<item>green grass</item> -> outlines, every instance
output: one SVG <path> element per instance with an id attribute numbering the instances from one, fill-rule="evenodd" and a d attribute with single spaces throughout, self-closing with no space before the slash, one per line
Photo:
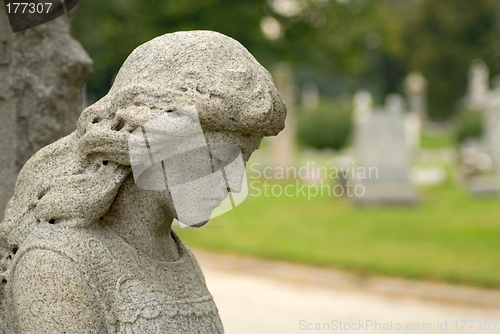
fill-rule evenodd
<path id="1" fill-rule="evenodd" d="M 181 238 L 190 246 L 221 252 L 226 252 L 301 263 L 345 269 L 365 274 L 377 274 L 415 278 L 500 288 L 500 200 L 489 198 L 473 198 L 463 189 L 449 185 L 420 189 L 423 203 L 416 207 L 356 207 L 344 198 L 326 197 L 315 197 L 308 201 L 304 196 L 284 197 L 264 196 L 252 197 L 252 189 L 247 200 L 235 209 L 212 220 L 207 226 L 200 229 L 187 229 L 177 230 Z"/>
<path id="2" fill-rule="evenodd" d="M 421 148 L 428 149 L 432 149 L 450 147 L 454 146 L 456 141 L 452 129 L 445 128 L 443 129 L 437 129 L 431 131 L 427 130 L 422 132 L 422 135 L 420 140 L 420 144 Z"/>

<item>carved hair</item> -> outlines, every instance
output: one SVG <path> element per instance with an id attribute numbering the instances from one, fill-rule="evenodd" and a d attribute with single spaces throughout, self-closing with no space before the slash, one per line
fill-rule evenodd
<path id="1" fill-rule="evenodd" d="M 286 108 L 275 86 L 269 73 L 239 42 L 222 34 L 210 31 L 191 31 L 168 34 L 156 38 L 134 50 L 125 62 L 117 76 L 111 92 L 117 92 L 132 86 L 147 88 L 151 93 L 163 98 L 165 103 L 169 105 L 176 96 L 183 96 L 182 102 L 196 105 L 201 122 L 205 129 L 246 133 L 261 133 L 266 136 L 278 134 L 284 127 Z"/>

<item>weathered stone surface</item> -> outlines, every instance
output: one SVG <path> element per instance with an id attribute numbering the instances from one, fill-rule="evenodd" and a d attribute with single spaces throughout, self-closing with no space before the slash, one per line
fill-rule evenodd
<path id="1" fill-rule="evenodd" d="M 92 61 L 78 42 L 71 37 L 70 30 L 71 18 L 67 15 L 31 29 L 13 34 L 10 28 L 4 5 L 0 7 L 0 114 L 2 119 L 0 131 L 1 141 L 1 168 L 3 175 L 0 191 L 5 198 L 0 198 L 0 212 L 2 216 L 8 197 L 12 196 L 15 177 L 23 165 L 36 151 L 73 131 L 82 109 L 81 98 L 81 88 L 91 71 Z"/>
<path id="2" fill-rule="evenodd" d="M 10 88 L 10 69 L 12 42 L 12 34 L 6 12 L 4 7 L 0 4 L 0 120 L 0 212 L 0 216 L 3 216 L 3 212 L 6 204 L 13 193 L 16 176 L 18 171 L 16 167 L 16 126 L 15 105 Z"/>
<path id="3" fill-rule="evenodd" d="M 9 203 L 4 220 L 0 226 L 0 239 L 5 255 L 2 262 L 5 291 L 6 329 L 8 333 L 52 332 L 63 333 L 222 333 L 223 329 L 213 300 L 206 287 L 200 268 L 190 251 L 171 230 L 172 221 L 177 215 L 170 190 L 146 190 L 136 184 L 131 168 L 128 140 L 133 132 L 163 115 L 194 106 L 208 146 L 230 144 L 239 148 L 245 163 L 265 135 L 276 135 L 284 126 L 286 109 L 267 71 L 236 41 L 219 33 L 204 31 L 194 31 L 163 35 L 137 48 L 124 63 L 108 95 L 84 111 L 79 119 L 76 131 L 39 151 L 26 163 L 19 175 L 14 196 Z M 183 133 L 182 122 L 174 122 L 171 133 Z M 212 153 L 212 173 L 217 173 L 217 163 Z M 148 141 L 148 149 L 156 150 L 156 141 Z M 194 187 L 193 193 L 207 190 Z M 159 164 L 152 155 L 151 165 Z"/>
<path id="4" fill-rule="evenodd" d="M 16 102 L 18 143 L 16 164 L 20 169 L 28 159 L 39 149 L 73 131 L 81 112 L 81 92 L 82 86 L 91 72 L 92 61 L 79 43 L 70 36 L 70 19 L 66 16 L 57 19 L 42 25 L 13 35 L 12 44 L 11 86 Z"/>

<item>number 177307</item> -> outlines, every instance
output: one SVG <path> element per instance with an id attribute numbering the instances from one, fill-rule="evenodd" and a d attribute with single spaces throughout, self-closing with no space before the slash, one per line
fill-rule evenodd
<path id="1" fill-rule="evenodd" d="M 52 5 L 52 3 L 9 3 L 5 6 L 7 7 L 7 11 L 10 15 L 10 13 L 19 14 L 26 14 L 28 13 L 33 14 L 37 13 L 38 14 L 48 14 Z"/>

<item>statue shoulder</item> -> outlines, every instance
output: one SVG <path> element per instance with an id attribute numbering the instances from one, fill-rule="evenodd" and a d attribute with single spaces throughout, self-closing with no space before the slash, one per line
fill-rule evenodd
<path id="1" fill-rule="evenodd" d="M 32 250 L 47 250 L 61 255 L 70 259 L 82 268 L 91 264 L 92 260 L 96 255 L 94 249 L 97 245 L 102 246 L 100 233 L 94 229 L 88 228 L 75 228 L 67 226 L 61 226 L 44 222 L 37 225 L 20 246 L 13 260 L 13 266 L 17 266 L 19 261 L 27 253 L 33 253 Z"/>
<path id="2" fill-rule="evenodd" d="M 26 333 L 33 333 L 37 332 L 52 333 L 106 333 L 106 323 L 103 317 L 104 312 L 100 308 L 99 299 L 88 278 L 75 261 L 59 252 L 46 249 L 30 249 L 20 258 L 11 276 L 11 302 L 14 321 L 19 332 Z"/>
<path id="3" fill-rule="evenodd" d="M 61 227 L 43 223 L 39 226 L 28 236 L 14 256 L 8 276 L 4 303 L 9 311 L 7 322 L 14 328 L 13 332 L 32 333 L 44 332 L 89 333 L 107 333 L 106 328 L 109 324 L 107 305 L 103 304 L 103 297 L 99 292 L 99 286 L 94 274 L 95 264 L 103 258 L 88 250 L 93 246 L 96 252 L 103 252 L 98 246 L 104 247 L 98 240 L 95 233 L 86 229 L 78 229 L 66 227 Z"/>

